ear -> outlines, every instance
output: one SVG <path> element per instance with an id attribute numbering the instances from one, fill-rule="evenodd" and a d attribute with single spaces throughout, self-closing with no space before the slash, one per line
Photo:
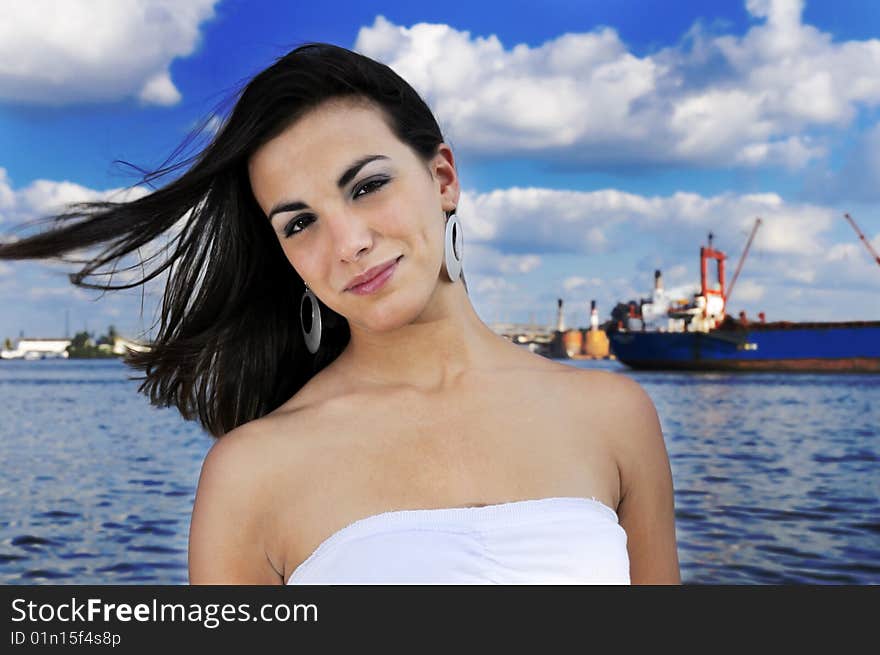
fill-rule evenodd
<path id="1" fill-rule="evenodd" d="M 441 143 L 436 154 L 431 162 L 430 169 L 435 182 L 439 185 L 442 209 L 445 213 L 458 207 L 460 192 L 459 182 L 451 148 L 445 143 Z"/>

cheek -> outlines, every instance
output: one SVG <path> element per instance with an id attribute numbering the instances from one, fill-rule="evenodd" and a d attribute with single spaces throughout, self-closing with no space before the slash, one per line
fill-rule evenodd
<path id="1" fill-rule="evenodd" d="M 424 260 L 433 260 L 443 254 L 438 255 L 438 249 L 442 249 L 443 233 L 443 227 L 442 216 L 435 216 L 434 207 L 424 202 L 408 202 L 395 205 L 384 217 L 385 235 L 394 238 L 399 238 L 408 243 L 413 250 L 412 254 Z"/>
<path id="2" fill-rule="evenodd" d="M 429 181 L 419 180 L 408 180 L 399 197 L 399 202 L 395 202 L 389 214 L 389 227 L 406 234 L 411 238 L 417 238 L 422 246 L 428 248 L 438 240 L 442 240 L 442 216 L 438 215 L 437 204 L 434 197 L 435 193 Z M 439 237 L 434 233 L 440 231 Z"/>
<path id="3" fill-rule="evenodd" d="M 426 219 L 424 223 L 423 230 L 426 246 L 431 253 L 434 259 L 442 259 L 443 255 L 445 227 L 442 216 L 431 214 Z"/>
<path id="4" fill-rule="evenodd" d="M 280 242 L 283 253 L 288 262 L 297 274 L 306 282 L 310 280 L 316 281 L 322 279 L 319 269 L 321 258 L 318 248 L 305 248 L 292 242 L 298 237 L 293 237 L 290 239 L 282 239 Z M 313 286 L 314 282 L 308 286 Z"/>
<path id="5" fill-rule="evenodd" d="M 407 233 L 405 238 L 416 257 L 423 261 L 433 265 L 442 255 L 442 232 L 439 224 L 422 208 L 420 211 L 410 211 L 406 227 Z"/>
<path id="6" fill-rule="evenodd" d="M 376 241 L 375 243 L 384 254 L 393 243 L 401 244 L 411 256 L 420 254 L 424 247 L 423 240 L 423 222 L 419 220 L 420 209 L 404 199 L 384 204 L 375 208 L 375 212 L 367 220 L 371 224 Z M 390 242 L 384 245 L 379 245 L 382 240 Z"/>

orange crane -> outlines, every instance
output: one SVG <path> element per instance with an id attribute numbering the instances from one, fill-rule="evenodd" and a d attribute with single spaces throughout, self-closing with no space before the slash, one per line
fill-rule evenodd
<path id="1" fill-rule="evenodd" d="M 732 293 L 735 283 L 738 277 L 750 246 L 756 233 L 758 228 L 762 222 L 761 218 L 757 217 L 751 233 L 739 261 L 725 298 L 725 306 L 728 306 L 730 297 Z"/>
<path id="2" fill-rule="evenodd" d="M 876 262 L 880 265 L 880 257 L 857 226 L 855 222 L 847 212 L 844 216 L 850 223 L 852 225 L 859 237 L 868 249 L 874 258 Z"/>

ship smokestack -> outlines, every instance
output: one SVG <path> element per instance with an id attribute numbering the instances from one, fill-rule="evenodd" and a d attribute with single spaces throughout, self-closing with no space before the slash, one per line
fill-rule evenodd
<path id="1" fill-rule="evenodd" d="M 662 291 L 663 287 L 662 276 L 661 270 L 657 269 L 654 274 L 655 278 L 654 285 L 654 289 L 658 291 Z"/>
<path id="2" fill-rule="evenodd" d="M 557 301 L 558 306 L 557 313 L 557 325 L 556 329 L 560 332 L 564 332 L 565 330 L 563 312 L 563 301 L 560 297 Z"/>

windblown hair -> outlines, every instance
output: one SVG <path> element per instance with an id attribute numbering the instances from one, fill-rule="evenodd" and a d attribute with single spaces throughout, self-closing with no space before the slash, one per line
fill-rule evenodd
<path id="1" fill-rule="evenodd" d="M 277 408 L 341 353 L 351 338 L 347 321 L 321 302 L 323 331 L 320 351 L 313 356 L 306 348 L 301 330 L 300 303 L 305 285 L 286 257 L 250 186 L 247 163 L 253 153 L 311 109 L 328 100 L 341 97 L 368 100 L 381 108 L 392 132 L 427 163 L 444 140 L 434 115 L 416 91 L 390 68 L 367 57 L 331 44 L 308 43 L 291 51 L 248 82 L 237 96 L 233 110 L 214 138 L 201 152 L 144 175 L 142 185 L 186 169 L 178 178 L 143 197 L 127 202 L 94 201 L 70 204 L 63 213 L 40 219 L 37 223 L 52 222 L 53 229 L 0 245 L 0 259 L 55 259 L 84 265 L 68 277 L 75 286 L 110 291 L 141 286 L 168 270 L 157 335 L 145 352 L 128 351 L 123 362 L 145 373 L 139 388 L 157 406 L 176 406 L 186 420 L 197 419 L 214 438 Z M 109 274 L 100 270 L 164 235 L 171 240 L 156 253 L 167 255 L 148 271 L 143 262 L 123 270 L 142 269 L 142 279 L 126 284 L 93 284 L 86 280 Z M 66 259 L 63 254 L 98 245 L 105 247 L 91 259 Z"/>

